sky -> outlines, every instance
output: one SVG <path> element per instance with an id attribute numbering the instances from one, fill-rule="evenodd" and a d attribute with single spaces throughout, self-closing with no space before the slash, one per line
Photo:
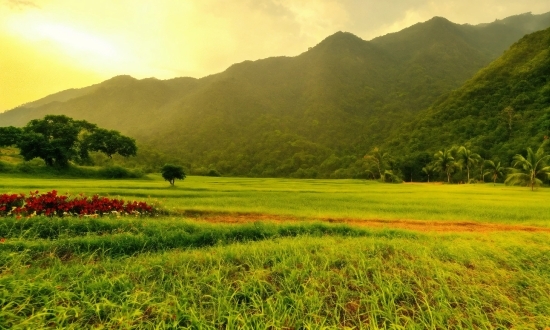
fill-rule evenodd
<path id="1" fill-rule="evenodd" d="M 0 112 L 65 89 L 85 87 L 122 74 L 128 74 L 137 78 L 155 77 L 161 79 L 185 76 L 198 78 L 223 71 L 233 63 L 275 56 L 296 56 L 339 30 L 350 32 L 366 40 L 402 29 L 435 16 L 442 16 L 456 23 L 479 24 L 527 12 L 538 14 L 550 11 L 550 1 L 544 0 L 275 0 L 0 0 Z"/>

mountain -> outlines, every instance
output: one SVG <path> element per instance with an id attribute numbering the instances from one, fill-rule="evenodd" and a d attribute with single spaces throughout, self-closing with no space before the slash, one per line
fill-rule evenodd
<path id="1" fill-rule="evenodd" d="M 279 57 L 236 64 L 221 73 L 199 79 L 179 78 L 168 80 L 147 79 L 137 80 L 128 76 L 120 76 L 82 90 L 67 91 L 0 114 L 0 126 L 22 126 L 32 118 L 40 118 L 47 114 L 62 114 L 96 123 L 100 126 L 118 130 L 137 139 L 140 144 L 147 145 L 181 160 L 193 168 L 215 168 L 223 174 L 252 176 L 349 177 L 358 175 L 362 156 L 374 146 L 382 143 L 405 123 L 411 121 L 443 95 L 458 87 L 527 32 L 550 26 L 550 13 L 542 15 L 525 14 L 478 26 L 459 25 L 438 17 L 396 33 L 365 41 L 350 33 L 339 32 L 327 38 L 311 49 L 296 57 Z"/>
<path id="2" fill-rule="evenodd" d="M 550 137 L 550 28 L 524 36 L 499 58 L 483 69 L 461 87 L 418 116 L 413 121 L 402 126 L 387 142 L 387 147 L 395 153 L 435 152 L 456 145 L 467 145 L 486 158 L 492 158 L 508 165 L 515 154 L 522 153 L 527 146 L 537 148 L 545 138 Z"/>

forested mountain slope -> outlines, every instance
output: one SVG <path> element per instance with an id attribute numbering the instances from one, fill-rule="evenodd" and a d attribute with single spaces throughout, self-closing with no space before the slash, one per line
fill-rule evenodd
<path id="1" fill-rule="evenodd" d="M 545 137 L 550 136 L 550 28 L 526 36 L 512 46 L 505 54 L 483 69 L 461 87 L 417 117 L 413 122 L 403 125 L 386 144 L 396 153 L 432 152 L 458 144 L 467 145 L 486 158 L 493 158 L 508 165 L 513 156 L 524 151 L 526 147 L 538 147 Z"/>
<path id="2" fill-rule="evenodd" d="M 443 94 L 459 86 L 525 33 L 550 26 L 550 14 L 538 15 L 525 14 L 480 26 L 458 25 L 437 17 L 424 23 L 417 24 L 400 32 L 365 41 L 349 33 L 336 33 L 301 55 L 292 58 L 280 57 L 236 64 L 221 73 L 200 79 L 182 78 L 167 80 L 148 79 L 138 80 L 128 76 L 119 76 L 84 90 L 68 91 L 26 107 L 17 108 L 0 115 L 0 126 L 23 125 L 31 119 L 50 114 L 64 114 L 77 119 L 84 119 L 104 127 L 112 128 L 179 159 L 193 167 L 213 167 L 223 174 L 256 176 L 347 177 L 359 175 L 360 158 L 374 146 L 383 143 L 396 128 L 411 120 Z"/>

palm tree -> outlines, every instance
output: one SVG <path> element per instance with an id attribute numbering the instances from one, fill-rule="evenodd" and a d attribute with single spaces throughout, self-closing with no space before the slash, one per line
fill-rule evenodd
<path id="1" fill-rule="evenodd" d="M 522 184 L 530 186 L 533 191 L 534 187 L 539 185 L 543 182 L 539 178 L 550 178 L 550 166 L 547 166 L 547 161 L 550 159 L 550 155 L 546 155 L 544 150 L 545 144 L 544 142 L 538 149 L 536 153 L 530 148 L 527 148 L 527 157 L 518 154 L 513 157 L 512 170 L 511 168 L 512 173 L 508 175 L 507 179 L 505 181 L 506 184 L 514 185 L 515 184 Z"/>
<path id="2" fill-rule="evenodd" d="M 458 149 L 457 156 L 458 160 L 461 164 L 467 168 L 467 181 L 469 184 L 470 180 L 470 168 L 472 168 L 481 161 L 481 157 L 479 154 L 475 153 L 463 146 L 462 146 Z"/>
<path id="3" fill-rule="evenodd" d="M 480 157 L 480 162 L 479 160 L 480 168 L 480 178 L 481 182 L 484 182 L 484 171 L 483 171 L 485 163 L 484 159 Z"/>
<path id="4" fill-rule="evenodd" d="M 495 165 L 496 164 L 492 161 L 489 160 L 484 162 L 488 170 L 483 173 L 483 176 L 490 175 L 492 175 L 491 176 L 493 180 L 495 186 L 496 184 L 496 179 L 500 177 L 504 176 L 506 168 L 502 167 L 500 161 L 499 163 Z"/>
<path id="5" fill-rule="evenodd" d="M 448 183 L 450 183 L 450 176 L 458 166 L 452 154 L 453 149 L 445 149 L 442 151 L 440 151 L 434 155 L 435 160 L 433 165 L 439 170 L 446 173 L 448 179 Z"/>
<path id="6" fill-rule="evenodd" d="M 385 162 L 389 160 L 390 156 L 389 153 L 385 153 L 381 151 L 378 147 L 375 147 L 371 153 L 364 156 L 364 159 L 369 163 L 375 164 L 379 173 L 379 177 L 383 179 L 384 175 L 383 171 Z"/>
<path id="7" fill-rule="evenodd" d="M 436 166 L 435 168 L 434 164 L 427 164 L 426 166 L 422 168 L 422 172 L 425 173 L 428 177 L 428 183 L 430 182 L 430 178 L 431 174 L 433 177 L 434 172 L 436 171 Z"/>

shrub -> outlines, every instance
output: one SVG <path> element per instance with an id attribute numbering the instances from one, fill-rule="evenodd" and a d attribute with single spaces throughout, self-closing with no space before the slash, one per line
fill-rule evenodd
<path id="1" fill-rule="evenodd" d="M 130 201 L 126 202 L 121 199 L 112 199 L 95 195 L 89 198 L 82 194 L 73 198 L 69 194 L 62 195 L 58 195 L 57 191 L 54 190 L 41 195 L 38 191 L 31 192 L 29 197 L 25 198 L 23 194 L 14 194 L 10 195 L 6 194 L 0 195 L 0 216 L 7 216 L 11 215 L 24 216 L 33 216 L 38 215 L 51 216 L 77 216 L 92 215 L 101 216 L 114 214 L 117 215 L 154 215 L 159 211 L 145 202 Z"/>
<path id="2" fill-rule="evenodd" d="M 207 173 L 206 176 L 215 177 L 221 177 L 221 175 L 218 171 L 214 169 L 210 169 Z"/>
<path id="3" fill-rule="evenodd" d="M 143 176 L 143 172 L 136 170 L 132 171 L 120 166 L 108 166 L 98 170 L 99 177 L 104 178 L 112 179 L 133 178 L 138 178 Z"/>

